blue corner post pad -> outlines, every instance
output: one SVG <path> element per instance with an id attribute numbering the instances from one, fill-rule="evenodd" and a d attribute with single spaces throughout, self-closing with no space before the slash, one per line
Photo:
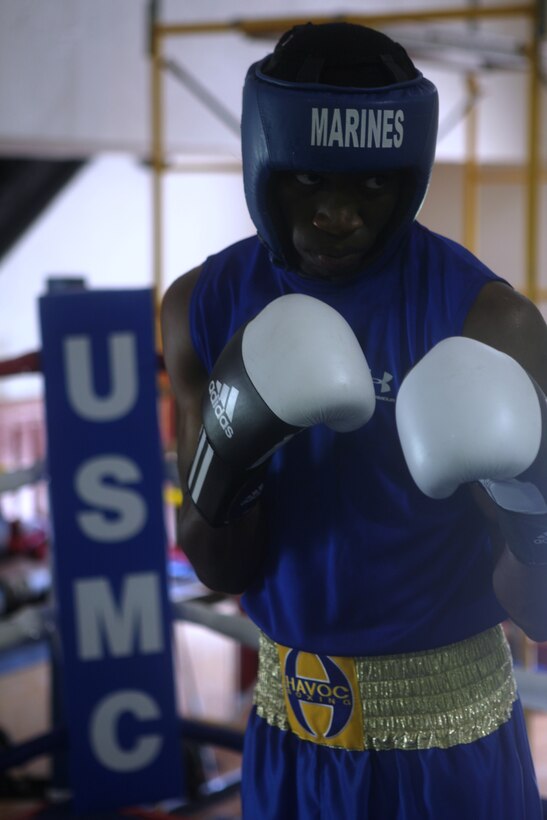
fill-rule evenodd
<path id="1" fill-rule="evenodd" d="M 171 625 L 167 591 L 166 546 L 162 498 L 163 464 L 157 415 L 156 362 L 154 331 L 154 297 L 152 289 L 97 291 L 73 289 L 51 292 L 39 299 L 46 409 L 55 584 L 63 659 L 64 704 L 69 736 L 69 768 L 75 808 L 79 812 L 99 811 L 181 797 L 183 776 L 171 648 Z"/>

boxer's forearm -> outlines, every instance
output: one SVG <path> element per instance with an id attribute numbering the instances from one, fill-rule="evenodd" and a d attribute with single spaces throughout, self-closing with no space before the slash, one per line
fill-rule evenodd
<path id="1" fill-rule="evenodd" d="M 519 561 L 509 548 L 505 547 L 497 563 L 494 573 L 493 580 L 496 596 L 511 618 L 526 634 L 531 639 L 538 642 L 547 640 L 547 565 L 539 566 L 531 566 Z"/>
<path id="2" fill-rule="evenodd" d="M 220 527 L 211 527 L 196 509 L 188 495 L 180 514 L 178 524 L 178 538 L 199 579 L 209 588 L 215 591 L 233 595 L 240 594 L 246 590 L 255 578 L 262 563 L 265 550 L 265 535 L 259 506 L 252 509 L 244 516 L 231 524 Z"/>

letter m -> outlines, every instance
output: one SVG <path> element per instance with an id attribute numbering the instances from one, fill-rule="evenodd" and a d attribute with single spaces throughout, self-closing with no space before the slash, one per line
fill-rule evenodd
<path id="1" fill-rule="evenodd" d="M 148 654 L 162 651 L 164 646 L 161 613 L 161 602 L 158 576 L 154 573 L 142 573 L 125 576 L 121 590 L 121 605 L 115 600 L 109 579 L 100 577 L 75 581 L 75 598 L 76 622 L 79 656 L 83 660 L 96 660 L 105 657 L 107 647 L 112 657 L 126 657 L 137 653 Z"/>
<path id="2" fill-rule="evenodd" d="M 323 146 L 327 144 L 328 132 L 328 108 L 319 109 L 314 107 L 312 109 L 311 132 L 311 146 Z"/>

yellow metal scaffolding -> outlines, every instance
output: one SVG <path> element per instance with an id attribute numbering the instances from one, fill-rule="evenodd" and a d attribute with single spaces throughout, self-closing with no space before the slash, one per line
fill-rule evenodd
<path id="1" fill-rule="evenodd" d="M 337 15 L 335 19 L 379 28 L 395 24 L 415 24 L 427 22 L 470 21 L 513 19 L 523 19 L 529 22 L 529 36 L 525 54 L 528 65 L 528 139 L 526 164 L 524 175 L 512 174 L 512 179 L 521 178 L 526 186 L 524 291 L 534 302 L 547 301 L 547 290 L 540 288 L 538 272 L 539 238 L 539 203 L 540 185 L 547 175 L 541 164 L 541 73 L 540 56 L 542 21 L 542 0 L 523 4 L 479 6 L 417 10 L 412 12 L 353 15 Z M 295 25 L 311 21 L 317 23 L 332 21 L 333 16 L 292 17 L 183 24 L 166 24 L 151 20 L 151 136 L 153 180 L 153 274 L 158 300 L 163 292 L 163 204 L 162 177 L 168 167 L 165 154 L 164 125 L 164 105 L 162 75 L 165 67 L 164 43 L 167 38 L 187 35 L 237 32 L 253 38 L 276 38 L 284 31 Z M 485 181 L 492 182 L 492 171 L 486 171 L 478 164 L 476 151 L 477 131 L 477 111 L 473 108 L 467 116 L 466 158 L 464 172 L 463 222 L 464 228 L 463 242 L 472 251 L 476 246 L 478 211 L 478 186 Z M 467 80 L 471 90 L 477 78 L 470 74 Z M 505 178 L 501 170 L 499 178 Z"/>

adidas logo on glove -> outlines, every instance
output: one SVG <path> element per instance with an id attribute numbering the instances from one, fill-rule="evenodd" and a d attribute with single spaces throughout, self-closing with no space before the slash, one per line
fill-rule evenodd
<path id="1" fill-rule="evenodd" d="M 232 387 L 214 380 L 209 383 L 209 395 L 211 404 L 216 417 L 227 438 L 232 438 L 234 432 L 231 425 L 236 404 L 239 394 L 239 389 Z"/>

